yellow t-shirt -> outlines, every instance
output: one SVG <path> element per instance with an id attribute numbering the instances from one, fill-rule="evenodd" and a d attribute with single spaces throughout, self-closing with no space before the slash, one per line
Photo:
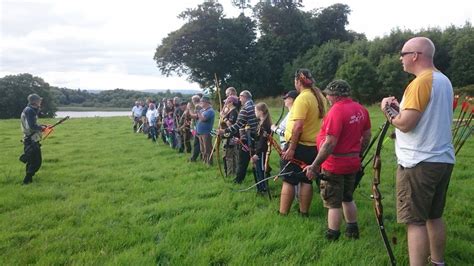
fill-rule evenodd
<path id="1" fill-rule="evenodd" d="M 304 120 L 303 132 L 300 137 L 299 143 L 308 146 L 316 146 L 316 137 L 320 129 L 322 119 L 319 116 L 318 102 L 310 88 L 303 89 L 295 100 L 291 110 L 290 116 L 287 122 L 285 132 L 285 138 L 287 142 L 291 140 L 293 127 L 296 120 Z"/>

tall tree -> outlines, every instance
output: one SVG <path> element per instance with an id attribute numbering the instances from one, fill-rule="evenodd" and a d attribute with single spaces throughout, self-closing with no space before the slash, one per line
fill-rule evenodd
<path id="1" fill-rule="evenodd" d="M 370 44 L 368 54 L 368 58 L 374 65 L 378 65 L 382 59 L 388 54 L 392 54 L 400 52 L 405 42 L 409 39 L 414 36 L 414 33 L 410 31 L 403 31 L 399 29 L 393 29 L 389 35 L 382 38 L 375 38 Z"/>
<path id="2" fill-rule="evenodd" d="M 293 4 L 288 5 L 261 5 L 256 12 L 262 36 L 258 43 L 268 50 L 275 50 L 269 55 L 277 58 L 268 59 L 271 66 L 272 74 L 266 83 L 269 91 L 264 95 L 277 95 L 271 91 L 280 92 L 283 87 L 292 87 L 292 76 L 295 70 L 302 67 L 311 69 L 314 73 L 319 86 L 324 86 L 333 79 L 339 65 L 339 61 L 344 53 L 336 48 L 332 54 L 329 47 L 313 48 L 330 41 L 334 42 L 328 46 L 339 45 L 340 41 L 351 41 L 355 39 L 365 39 L 365 36 L 350 32 L 345 29 L 348 23 L 347 19 L 351 9 L 345 4 L 337 4 L 310 12 L 303 12 Z M 308 54 L 315 54 L 316 58 L 309 59 Z M 266 36 L 270 41 L 266 40 Z"/>
<path id="3" fill-rule="evenodd" d="M 312 26 L 311 30 L 317 33 L 319 40 L 317 44 L 321 44 L 330 40 L 348 41 L 352 41 L 356 38 L 365 38 L 365 36 L 351 32 L 346 30 L 346 26 L 348 25 L 348 17 L 351 11 L 350 7 L 347 5 L 338 3 L 325 8 L 317 9 L 312 12 Z"/>
<path id="4" fill-rule="evenodd" d="M 189 80 L 196 82 L 203 88 L 212 87 L 214 83 L 214 74 L 218 75 L 225 83 L 235 73 L 242 73 L 248 62 L 248 58 L 252 55 L 256 37 L 255 30 L 255 23 L 249 18 L 242 15 L 236 18 L 228 19 L 224 17 L 222 5 L 215 2 L 205 2 L 194 9 L 189 9 L 181 13 L 179 17 L 188 21 L 179 29 L 170 33 L 157 48 L 154 57 L 159 69 L 163 74 L 168 75 L 175 73 L 179 75 L 186 74 Z"/>
<path id="5" fill-rule="evenodd" d="M 453 48 L 452 53 L 452 60 L 450 70 L 452 81 L 454 86 L 459 87 L 474 84 L 474 29 L 469 30 L 471 31 L 462 32 L 460 37 L 457 41 Z"/>
<path id="6" fill-rule="evenodd" d="M 379 99 L 376 93 L 379 86 L 377 80 L 376 72 L 375 68 L 369 60 L 361 55 L 355 55 L 348 60 L 348 61 L 341 65 L 336 74 L 336 77 L 348 81 L 352 88 L 352 97 L 358 100 L 363 103 L 373 103 Z"/>
<path id="7" fill-rule="evenodd" d="M 403 70 L 398 54 L 393 54 L 391 55 L 387 55 L 383 57 L 378 66 L 377 70 L 377 80 L 380 87 L 379 89 L 375 91 L 376 96 L 375 100 L 380 99 L 384 97 L 390 96 L 394 96 L 400 100 L 404 90 L 408 83 L 409 79 L 409 75 L 405 72 Z"/>
<path id="8" fill-rule="evenodd" d="M 256 57 L 259 61 L 258 68 L 252 72 L 259 73 L 257 79 L 254 79 L 251 85 L 258 95 L 279 95 L 283 90 L 281 79 L 285 63 L 290 62 L 300 54 L 304 52 L 313 45 L 313 36 L 310 32 L 309 27 L 309 15 L 300 10 L 295 3 L 281 1 L 281 3 L 262 2 L 254 8 L 254 15 L 257 20 L 261 36 L 258 41 L 255 59 Z"/>

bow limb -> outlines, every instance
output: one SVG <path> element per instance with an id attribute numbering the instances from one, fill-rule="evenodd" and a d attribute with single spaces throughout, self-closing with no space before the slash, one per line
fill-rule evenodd
<path id="1" fill-rule="evenodd" d="M 254 184 L 244 189 L 236 190 L 236 192 L 244 192 L 249 190 L 264 182 L 273 178 L 279 177 L 280 176 L 284 176 L 293 174 L 293 172 L 281 173 L 280 171 L 280 173 L 274 176 L 270 176 L 265 178 Z"/>
<path id="2" fill-rule="evenodd" d="M 386 233 L 384 224 L 382 199 L 382 195 L 378 187 L 380 183 L 380 179 L 382 163 L 381 158 L 381 152 L 385 136 L 390 126 L 389 120 L 387 120 L 384 125 L 379 135 L 376 149 L 375 154 L 373 158 L 373 163 L 374 175 L 372 185 L 372 195 L 374 210 L 379 229 L 381 235 L 386 249 L 390 259 L 391 265 L 396 265 L 396 260 Z"/>
<path id="3" fill-rule="evenodd" d="M 267 139 L 270 143 L 270 147 L 271 146 L 276 150 L 279 155 L 279 157 L 281 157 L 283 152 L 281 148 L 278 143 L 277 143 L 273 137 Z M 300 160 L 292 158 L 289 162 L 290 162 L 296 165 L 300 168 L 303 169 L 308 166 L 306 163 Z"/>
<path id="4" fill-rule="evenodd" d="M 385 124 L 384 122 L 378 129 L 377 133 L 374 135 L 369 144 L 363 153 L 362 157 L 361 158 L 361 162 L 363 162 L 371 149 L 373 145 L 374 145 L 378 138 Z"/>
<path id="5" fill-rule="evenodd" d="M 269 164 L 269 160 L 271 153 L 272 142 L 271 142 L 270 138 L 274 140 L 273 137 L 274 132 L 272 131 L 268 138 L 267 143 L 267 147 L 268 147 L 266 159 L 265 164 L 265 169 L 267 172 Z M 275 124 L 278 128 L 280 122 L 283 117 L 285 109 L 285 105 L 283 103 L 280 115 Z"/>
<path id="6" fill-rule="evenodd" d="M 216 80 L 214 80 L 216 88 L 217 96 L 218 94 L 219 106 L 219 111 L 221 112 L 223 107 L 222 106 L 222 101 L 220 91 L 219 83 L 218 78 L 216 73 L 214 73 L 214 79 Z"/>
<path id="7" fill-rule="evenodd" d="M 273 139 L 272 134 L 269 134 L 267 137 L 267 148 L 266 155 L 265 159 L 263 172 L 264 176 L 264 179 L 262 180 L 268 180 L 267 174 L 269 171 L 269 164 L 271 153 L 271 140 L 269 139 Z M 269 186 L 267 186 L 267 192 L 270 200 L 272 198 Z M 261 180 L 259 183 L 262 182 Z"/>
<path id="8" fill-rule="evenodd" d="M 379 127 L 377 132 L 372 138 L 369 144 L 363 152 L 360 160 L 361 164 L 361 167 L 357 173 L 355 179 L 354 190 L 354 192 L 356 188 L 360 186 L 360 183 L 362 179 L 365 174 L 365 169 L 367 165 L 372 161 L 368 159 L 368 161 L 364 163 L 365 159 L 373 146 L 377 140 L 380 134 L 385 123 Z"/>
<path id="9" fill-rule="evenodd" d="M 67 116 L 63 118 L 51 126 L 53 128 L 60 124 L 61 124 L 70 118 L 70 116 Z"/>
<path id="10" fill-rule="evenodd" d="M 216 138 L 215 142 L 211 151 L 210 158 L 212 158 L 213 153 L 216 152 L 217 158 L 217 163 L 220 175 L 225 181 L 225 176 L 223 172 L 222 167 L 220 163 L 220 146 L 222 139 L 220 135 L 218 134 Z M 221 115 L 223 109 L 218 78 L 216 73 L 214 73 L 214 80 L 219 103 L 219 114 L 218 129 L 221 129 L 221 126 L 223 118 Z"/>
<path id="11" fill-rule="evenodd" d="M 272 147 L 272 143 L 271 140 L 274 140 L 273 137 L 274 132 L 272 130 L 271 132 L 267 137 L 267 150 L 264 165 L 264 180 L 268 179 L 267 178 L 266 176 L 269 171 L 269 165 Z M 283 103 L 280 115 L 275 124 L 277 126 L 278 126 L 284 114 L 285 109 L 285 105 Z M 267 187 L 268 194 L 270 199 L 271 199 L 270 189 L 268 188 Z"/>
<path id="12" fill-rule="evenodd" d="M 283 117 L 285 109 L 285 105 L 283 103 L 280 115 L 275 124 L 277 127 L 279 124 L 279 123 Z M 273 136 L 273 133 L 272 134 Z"/>
<path id="13" fill-rule="evenodd" d="M 61 124 L 70 118 L 70 116 L 66 116 L 58 121 L 54 124 L 43 129 L 43 134 L 42 140 L 46 140 L 53 132 L 54 131 L 54 127 Z"/>
<path id="14" fill-rule="evenodd" d="M 218 135 L 216 139 L 217 139 L 217 145 L 216 150 L 217 162 L 220 174 L 222 177 L 223 178 L 225 179 L 225 176 L 223 172 L 222 167 L 219 161 L 220 155 L 219 156 L 220 149 L 221 137 Z"/>

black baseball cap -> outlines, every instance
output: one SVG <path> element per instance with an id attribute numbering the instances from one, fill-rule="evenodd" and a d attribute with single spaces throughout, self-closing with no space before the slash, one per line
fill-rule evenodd
<path id="1" fill-rule="evenodd" d="M 292 90 L 290 91 L 284 95 L 283 99 L 285 99 L 289 97 L 293 99 L 294 99 L 298 96 L 298 92 L 296 90 Z"/>

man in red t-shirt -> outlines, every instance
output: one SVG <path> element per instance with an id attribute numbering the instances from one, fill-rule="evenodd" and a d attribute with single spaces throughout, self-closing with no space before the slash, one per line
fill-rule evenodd
<path id="1" fill-rule="evenodd" d="M 326 96 L 332 106 L 324 120 L 316 140 L 319 148 L 318 155 L 310 166 L 304 168 L 308 179 L 314 179 L 320 170 L 325 177 L 320 183 L 321 195 L 325 207 L 328 208 L 328 229 L 325 237 L 330 240 L 338 240 L 340 233 L 341 215 L 343 211 L 347 225 L 345 233 L 347 237 L 357 239 L 359 235 L 357 220 L 357 209 L 352 197 L 354 191 L 355 177 L 361 165 L 360 155 L 369 143 L 371 135 L 371 126 L 368 111 L 361 105 L 350 98 L 350 86 L 345 80 L 335 80 L 330 83 L 325 90 Z"/>

